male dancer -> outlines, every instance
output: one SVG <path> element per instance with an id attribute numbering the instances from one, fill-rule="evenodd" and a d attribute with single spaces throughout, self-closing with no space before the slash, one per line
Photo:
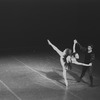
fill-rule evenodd
<path id="1" fill-rule="evenodd" d="M 79 56 L 75 49 L 76 43 L 77 45 L 77 40 L 74 40 L 73 48 L 73 52 L 71 56 L 70 55 L 71 59 L 71 63 L 73 63 L 79 65 L 88 66 L 92 66 L 92 63 L 87 64 L 83 63 L 77 61 L 78 58 L 79 60 Z"/>
<path id="2" fill-rule="evenodd" d="M 66 75 L 66 70 L 70 69 L 67 67 L 69 67 L 68 64 L 69 63 L 73 62 L 74 63 L 79 65 L 90 66 L 92 65 L 88 64 L 83 64 L 76 61 L 75 58 L 76 57 L 77 59 L 78 55 L 77 57 L 78 54 L 76 54 L 75 53 L 75 57 L 70 54 L 72 54 L 72 53 L 71 49 L 68 49 L 68 48 L 63 51 L 61 51 L 54 45 L 48 40 L 47 39 L 48 44 L 59 54 L 60 58 L 60 62 L 62 66 L 63 70 L 63 75 L 65 82 L 67 88 L 68 84 L 68 81 Z M 74 40 L 74 48 L 76 43 Z"/>
<path id="3" fill-rule="evenodd" d="M 78 43 L 80 47 L 81 50 L 85 52 L 85 56 L 84 63 L 86 64 L 93 63 L 93 62 L 95 58 L 95 54 L 93 52 L 93 45 L 88 45 L 87 48 L 83 47 Z M 88 71 L 90 79 L 90 87 L 94 86 L 93 85 L 93 77 L 92 70 L 93 66 L 87 66 L 89 67 L 82 66 L 82 72 L 79 80 L 78 81 L 79 83 L 84 76 L 86 72 L 87 71 Z"/>

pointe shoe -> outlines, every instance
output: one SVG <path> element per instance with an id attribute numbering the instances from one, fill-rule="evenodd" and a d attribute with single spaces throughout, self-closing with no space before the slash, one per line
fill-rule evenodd
<path id="1" fill-rule="evenodd" d="M 68 83 L 66 83 L 66 87 L 68 87 Z"/>

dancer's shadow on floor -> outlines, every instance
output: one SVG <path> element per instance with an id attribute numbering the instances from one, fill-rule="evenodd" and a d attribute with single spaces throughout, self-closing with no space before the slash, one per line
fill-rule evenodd
<path id="1" fill-rule="evenodd" d="M 68 70 L 67 73 L 71 75 L 76 81 L 77 83 L 79 79 L 79 77 L 75 72 Z M 95 80 L 93 87 L 99 87 L 100 85 L 100 79 L 99 81 Z M 81 82 L 85 83 L 85 84 L 89 85 L 91 84 L 87 82 L 82 79 Z M 70 80 L 69 78 L 68 80 Z"/>
<path id="2" fill-rule="evenodd" d="M 67 73 L 71 75 L 76 81 L 77 83 L 79 81 L 79 77 L 75 72 L 68 70 Z M 81 82 L 82 82 L 89 85 L 90 84 L 82 79 Z"/>
<path id="3" fill-rule="evenodd" d="M 54 71 L 47 72 L 39 71 L 44 74 L 45 74 L 46 77 L 55 81 L 65 86 L 66 85 L 62 82 L 60 81 L 63 80 L 63 77 L 56 72 Z"/>
<path id="4" fill-rule="evenodd" d="M 63 80 L 63 77 L 60 75 L 54 70 L 49 72 L 39 71 L 46 76 L 46 77 L 59 83 L 65 86 L 65 83 L 61 80 Z M 77 82 L 79 80 L 79 76 L 74 72 L 69 70 L 70 71 L 67 71 L 68 74 L 72 76 L 75 80 Z M 88 85 L 90 84 L 82 79 L 82 80 L 80 81 L 84 83 Z M 98 85 L 100 84 L 96 84 L 96 85 L 93 86 L 95 87 L 100 86 Z M 73 81 L 73 79 L 69 78 L 68 79 L 68 80 Z M 62 70 L 58 70 L 61 71 L 62 73 Z"/>
<path id="5" fill-rule="evenodd" d="M 68 70 L 67 73 L 72 76 L 75 80 L 77 83 L 79 80 L 79 76 L 74 72 L 70 70 Z M 89 85 L 90 84 L 82 79 L 81 82 L 82 82 Z M 69 79 L 68 77 L 68 80 L 73 81 L 73 79 Z M 63 71 L 61 70 L 60 70 L 58 71 Z"/>

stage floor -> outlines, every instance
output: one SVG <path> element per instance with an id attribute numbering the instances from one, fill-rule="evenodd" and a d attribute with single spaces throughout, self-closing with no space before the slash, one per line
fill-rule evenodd
<path id="1" fill-rule="evenodd" d="M 82 82 L 79 83 L 76 81 L 79 77 L 81 70 L 80 66 L 73 65 L 73 66 L 72 70 L 67 72 L 67 76 L 69 85 L 66 89 L 62 75 L 62 68 L 59 61 L 59 56 L 52 55 L 46 54 L 37 55 L 35 54 L 30 54 L 32 55 L 27 55 L 9 56 L 1 57 L 0 60 L 0 100 L 99 100 L 100 98 L 100 79 L 99 75 L 94 74 L 94 87 L 89 87 L 89 81 L 88 74 L 86 74 L 82 81 Z M 98 65 L 99 67 L 99 62 Z"/>

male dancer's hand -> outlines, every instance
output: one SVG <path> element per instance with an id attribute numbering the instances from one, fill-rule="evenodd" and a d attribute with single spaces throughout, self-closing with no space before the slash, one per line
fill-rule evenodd
<path id="1" fill-rule="evenodd" d="M 89 63 L 89 66 L 92 66 L 92 63 Z"/>

